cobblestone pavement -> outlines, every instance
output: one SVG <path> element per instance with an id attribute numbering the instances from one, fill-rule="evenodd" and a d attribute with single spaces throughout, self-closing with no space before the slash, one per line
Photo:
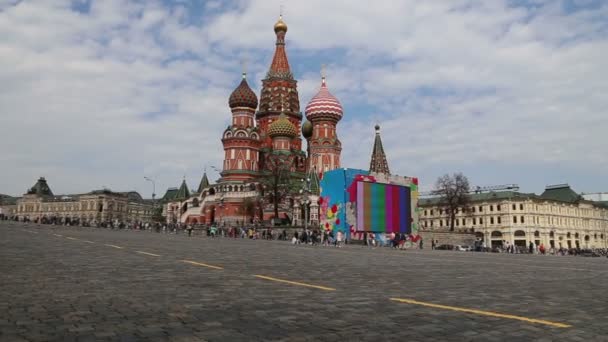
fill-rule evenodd
<path id="1" fill-rule="evenodd" d="M 434 251 L 401 251 L 384 248 L 371 250 L 360 246 L 341 248 L 294 246 L 284 242 L 183 236 L 134 231 L 113 231 L 105 229 L 30 225 L 2 222 L 0 228 L 0 341 L 165 341 L 253 341 L 260 340 L 325 341 L 389 340 L 426 341 L 430 340 L 477 341 L 525 340 L 608 341 L 608 259 Z"/>

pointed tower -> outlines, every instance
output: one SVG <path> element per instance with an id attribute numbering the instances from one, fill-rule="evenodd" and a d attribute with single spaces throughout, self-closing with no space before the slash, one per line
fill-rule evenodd
<path id="1" fill-rule="evenodd" d="M 302 115 L 300 111 L 299 98 L 297 88 L 297 82 L 294 78 L 290 68 L 285 48 L 285 37 L 287 30 L 287 26 L 281 16 L 274 26 L 274 31 L 276 35 L 275 52 L 269 69 L 266 75 L 266 78 L 262 80 L 262 88 L 260 96 L 260 104 L 259 109 L 256 115 L 257 126 L 260 130 L 261 140 L 261 164 L 272 148 L 272 139 L 268 133 L 269 125 L 278 119 L 282 112 L 295 128 L 299 132 L 301 128 Z M 290 146 L 292 153 L 297 154 L 302 161 L 305 157 L 303 152 L 301 152 L 302 145 L 301 136 L 298 134 L 290 138 Z M 303 172 L 305 168 L 305 163 L 297 163 L 301 166 L 299 171 Z M 263 164 L 260 168 L 264 169 Z"/>
<path id="2" fill-rule="evenodd" d="M 254 124 L 254 114 L 258 104 L 257 96 L 249 86 L 246 79 L 246 73 L 243 72 L 241 81 L 237 88 L 231 94 L 229 100 L 229 104 L 232 114 L 232 122 L 223 133 L 222 142 L 225 152 L 221 182 L 232 181 L 244 181 L 253 179 L 257 176 L 260 144 L 260 135 L 258 130 Z"/>
<path id="3" fill-rule="evenodd" d="M 325 76 L 322 74 L 321 86 L 319 91 L 311 100 L 306 107 L 306 116 L 312 125 L 312 134 L 308 140 L 310 145 L 309 154 L 309 168 L 315 169 L 319 172 L 326 172 L 340 167 L 341 143 L 337 136 L 336 129 L 337 123 L 342 119 L 343 113 L 343 109 L 337 98 L 331 94 L 327 86 Z"/>
<path id="4" fill-rule="evenodd" d="M 178 201 L 182 201 L 188 199 L 190 196 L 190 192 L 186 183 L 185 179 L 183 179 L 182 183 L 177 193 L 176 194 L 174 199 Z"/>
<path id="5" fill-rule="evenodd" d="M 380 126 L 376 124 L 375 129 L 376 133 L 370 164 L 370 172 L 380 173 L 390 175 L 389 167 L 383 147 L 382 142 L 380 135 Z"/>
<path id="6" fill-rule="evenodd" d="M 207 176 L 205 171 L 197 190 L 197 193 L 201 194 L 204 189 L 209 187 L 210 184 Z"/>

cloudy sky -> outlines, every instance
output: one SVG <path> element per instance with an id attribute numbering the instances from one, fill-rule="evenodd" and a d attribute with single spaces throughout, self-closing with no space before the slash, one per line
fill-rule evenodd
<path id="1" fill-rule="evenodd" d="M 344 167 L 368 168 L 376 121 L 380 126 L 392 173 L 417 176 L 428 190 L 440 174 L 462 171 L 476 185 L 518 183 L 524 191 L 541 192 L 546 184 L 569 183 L 580 192 L 608 191 L 608 138 L 608 2 L 601 0 L 438 0 L 420 1 L 356 0 L 283 0 L 284 18 L 288 25 L 287 48 L 290 64 L 298 81 L 302 109 L 318 88 L 320 64 L 327 64 L 328 85 L 345 107 L 345 116 L 339 125 Z M 152 187 L 142 177 L 155 177 L 159 196 L 167 187 L 179 185 L 184 174 L 190 186 L 197 186 L 206 164 L 213 180 L 218 176 L 209 166 L 222 166 L 221 132 L 229 122 L 228 96 L 240 80 L 241 61 L 246 59 L 250 83 L 257 94 L 275 48 L 273 27 L 282 1 L 124 0 L 0 0 L 0 192 L 19 196 L 41 176 L 45 176 L 55 193 L 77 193 L 105 187 L 118 191 L 134 189 L 149 197 Z"/>

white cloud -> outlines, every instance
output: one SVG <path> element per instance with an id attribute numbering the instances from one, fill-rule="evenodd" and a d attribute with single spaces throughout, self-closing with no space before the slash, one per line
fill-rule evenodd
<path id="1" fill-rule="evenodd" d="M 372 7 L 365 1 L 289 1 L 284 12 L 288 26 L 288 54 L 298 79 L 302 109 L 319 87 L 318 66 L 328 64 L 329 86 L 348 110 L 339 127 L 346 166 L 368 168 L 375 120 L 381 122 L 385 148 L 394 173 L 419 175 L 428 186 L 438 174 L 468 163 L 481 166 L 474 176 L 497 183 L 526 181 L 508 178 L 519 165 L 536 165 L 536 172 L 552 172 L 542 165 L 568 165 L 575 172 L 608 167 L 608 159 L 604 157 L 608 82 L 607 5 L 566 14 L 557 2 L 539 2 L 536 7 L 511 7 L 502 1 L 375 1 Z M 159 189 L 177 185 L 184 173 L 194 187 L 205 164 L 220 165 L 223 154 L 219 137 L 229 119 L 228 96 L 238 82 L 239 62 L 247 56 L 250 83 L 256 92 L 270 62 L 274 39 L 272 29 L 279 7 L 278 1 L 209 2 L 199 20 L 190 21 L 186 7 L 170 8 L 158 1 L 93 0 L 88 14 L 74 11 L 69 1 L 0 1 L 0 144 L 0 192 L 20 194 L 41 175 L 46 175 L 55 192 L 82 192 L 105 185 L 115 189 L 149 191 L 143 175 L 157 177 Z M 597 176 L 582 183 L 586 191 L 607 189 L 608 183 Z M 491 178 L 481 175 L 494 167 L 504 171 Z M 605 188 L 590 189 L 592 183 Z"/>

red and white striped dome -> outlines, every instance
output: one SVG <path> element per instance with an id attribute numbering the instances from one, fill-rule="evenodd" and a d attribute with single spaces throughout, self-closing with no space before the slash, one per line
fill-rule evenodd
<path id="1" fill-rule="evenodd" d="M 326 85 L 325 78 L 323 78 L 321 87 L 319 91 L 311 100 L 306 107 L 305 110 L 306 117 L 311 121 L 322 116 L 327 117 L 327 116 L 335 118 L 336 120 L 340 120 L 343 115 L 343 108 L 337 98 L 330 93 Z"/>

